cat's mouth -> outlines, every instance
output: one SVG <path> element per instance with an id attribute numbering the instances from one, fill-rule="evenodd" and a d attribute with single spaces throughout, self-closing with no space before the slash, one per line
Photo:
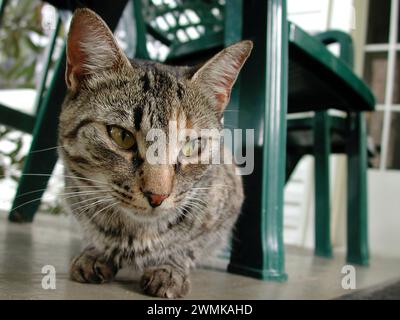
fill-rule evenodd
<path id="1" fill-rule="evenodd" d="M 165 200 L 158 206 L 154 207 L 149 204 L 147 199 L 144 196 L 140 198 L 139 196 L 135 197 L 131 197 L 130 199 L 123 198 L 119 195 L 113 193 L 114 198 L 119 202 L 119 206 L 122 211 L 128 215 L 135 218 L 139 218 L 141 220 L 145 219 L 146 220 L 151 220 L 159 217 L 166 214 L 170 211 L 171 207 L 170 201 Z"/>
<path id="2" fill-rule="evenodd" d="M 168 195 L 163 196 L 161 195 L 152 194 L 145 192 L 140 188 L 136 190 L 126 187 L 121 183 L 118 184 L 114 183 L 111 185 L 112 190 L 111 194 L 118 203 L 120 210 L 130 217 L 135 218 L 142 221 L 146 220 L 147 221 L 161 218 L 164 216 L 169 218 L 185 209 L 180 210 L 180 206 L 183 205 L 190 189 L 190 188 L 178 191 L 174 190 Z"/>

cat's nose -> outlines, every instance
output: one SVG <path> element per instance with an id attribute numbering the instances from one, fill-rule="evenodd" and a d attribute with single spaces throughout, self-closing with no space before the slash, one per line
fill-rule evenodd
<path id="1" fill-rule="evenodd" d="M 169 195 L 161 194 L 154 194 L 150 192 L 144 192 L 144 194 L 147 198 L 149 202 L 149 203 L 153 208 L 157 207 L 161 205 L 163 201 L 169 197 Z"/>

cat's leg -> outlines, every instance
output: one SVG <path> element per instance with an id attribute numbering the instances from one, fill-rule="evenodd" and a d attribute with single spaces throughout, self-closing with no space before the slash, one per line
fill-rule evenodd
<path id="1" fill-rule="evenodd" d="M 197 261 L 207 252 L 207 256 L 213 256 L 220 248 L 224 247 L 224 241 L 219 237 L 213 236 L 218 229 L 220 233 L 224 233 L 222 227 L 216 224 L 207 231 L 203 230 L 200 236 L 187 243 L 187 247 L 180 247 L 174 250 L 170 247 L 171 251 L 175 251 L 174 255 L 158 261 L 154 265 L 146 267 L 140 281 L 140 286 L 145 293 L 154 296 L 164 298 L 181 298 L 185 296 L 190 292 L 191 284 L 189 277 L 190 269 L 194 267 Z M 233 221 L 225 220 L 224 223 L 225 232 L 228 233 L 233 224 Z"/>
<path id="2" fill-rule="evenodd" d="M 99 284 L 102 283 L 109 282 L 113 280 L 118 270 L 118 268 L 112 260 L 106 259 L 103 254 L 93 247 L 87 247 L 81 254 L 74 258 L 71 264 L 70 271 L 70 276 L 72 280 L 83 283 L 95 283 Z"/>
<path id="3" fill-rule="evenodd" d="M 189 269 L 178 267 L 171 264 L 164 264 L 159 266 L 151 267 L 146 268 L 140 282 L 141 287 L 145 293 L 154 296 L 164 298 L 181 298 L 188 294 L 190 290 Z"/>

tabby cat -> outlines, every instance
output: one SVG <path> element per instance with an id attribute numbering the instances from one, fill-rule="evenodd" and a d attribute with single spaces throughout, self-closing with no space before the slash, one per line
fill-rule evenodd
<path id="1" fill-rule="evenodd" d="M 73 16 L 68 37 L 66 79 L 68 90 L 60 116 L 59 135 L 60 154 L 65 166 L 65 186 L 75 194 L 68 197 L 68 206 L 80 224 L 88 241 L 87 248 L 71 262 L 70 277 L 77 282 L 101 283 L 111 281 L 122 266 L 129 266 L 142 272 L 140 284 L 145 293 L 158 297 L 175 298 L 186 296 L 190 289 L 189 271 L 204 254 L 210 255 L 224 245 L 239 214 L 243 200 L 242 178 L 235 173 L 235 164 L 219 164 L 185 161 L 194 154 L 201 154 L 204 141 L 187 139 L 176 145 L 169 143 L 166 148 L 176 148 L 177 161 L 155 164 L 147 160 L 146 153 L 152 142 L 145 138 L 151 129 L 163 130 L 168 138 L 168 126 L 171 121 L 176 123 L 180 130 L 222 129 L 222 114 L 229 100 L 230 92 L 240 70 L 252 49 L 252 41 L 242 41 L 225 49 L 200 67 L 174 67 L 148 61 L 130 60 L 123 53 L 105 22 L 90 9 L 78 9 Z"/>

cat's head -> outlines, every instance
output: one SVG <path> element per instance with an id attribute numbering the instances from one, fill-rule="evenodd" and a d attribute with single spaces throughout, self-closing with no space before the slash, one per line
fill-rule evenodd
<path id="1" fill-rule="evenodd" d="M 74 175 L 97 181 L 99 186 L 110 190 L 107 196 L 111 196 L 123 210 L 139 218 L 154 217 L 164 214 L 179 206 L 194 184 L 207 172 L 211 164 L 192 161 L 193 155 L 200 155 L 208 142 L 202 133 L 194 139 L 191 135 L 185 136 L 185 132 L 198 133 L 203 129 L 221 129 L 222 114 L 229 101 L 231 90 L 241 68 L 251 52 L 252 46 L 251 41 L 242 41 L 223 50 L 199 67 L 173 67 L 155 63 L 134 60 L 130 61 L 119 47 L 111 32 L 99 16 L 86 8 L 75 11 L 68 37 L 66 79 L 68 91 L 60 119 L 59 138 L 64 162 Z M 164 133 L 166 146 L 167 161 L 155 162 L 148 158 L 148 151 L 154 144 L 151 132 Z M 178 136 L 184 138 L 177 141 L 171 137 L 171 125 L 178 129 Z"/>

